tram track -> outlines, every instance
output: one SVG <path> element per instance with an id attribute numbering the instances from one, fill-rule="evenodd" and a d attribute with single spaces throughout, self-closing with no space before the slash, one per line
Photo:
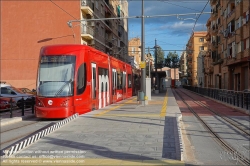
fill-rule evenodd
<path id="1" fill-rule="evenodd" d="M 6 130 L 1 131 L 1 140 L 0 144 L 1 150 L 7 149 L 9 147 L 35 134 L 55 124 L 57 122 L 52 121 L 48 121 L 38 120 L 37 121 L 26 124 L 21 124 L 26 122 L 15 123 L 17 124 L 15 124 L 17 127 L 7 128 Z M 46 123 L 43 123 L 44 122 Z"/>
<path id="2" fill-rule="evenodd" d="M 176 90 L 175 89 L 175 94 L 179 96 L 179 97 L 188 108 L 193 114 L 201 123 L 214 137 L 217 143 L 227 150 L 229 152 L 239 159 L 239 160 L 241 163 L 242 164 L 250 165 L 250 160 L 244 156 L 241 152 L 238 151 L 224 140 L 214 131 L 213 130 L 196 112 L 185 100 L 181 94 Z M 193 98 L 186 94 L 186 97 L 187 96 L 193 100 L 193 102 L 201 106 L 214 113 L 211 109 L 204 105 L 200 104 L 198 104 L 199 102 L 194 101 Z M 229 121 L 231 120 L 226 120 L 223 118 L 226 122 L 230 123 L 231 125 L 235 127 L 242 132 L 242 128 L 239 128 L 238 125 L 234 125 L 236 124 Z M 215 113 L 215 115 L 217 115 L 222 118 L 222 116 L 218 114 Z M 247 133 L 243 132 L 249 136 L 249 135 L 248 131 Z M 185 94 L 186 93 L 182 92 L 183 93 Z"/>
<path id="3" fill-rule="evenodd" d="M 212 112 L 216 115 L 220 117 L 235 127 L 243 133 L 247 135 L 248 136 L 250 136 L 249 128 L 245 127 L 241 127 L 244 126 L 239 122 L 226 116 L 225 114 L 219 113 L 216 111 L 210 108 L 203 103 L 199 101 L 195 101 L 195 99 L 186 93 L 181 90 L 178 91 L 180 91 L 184 94 L 192 99 L 193 101 L 194 102 L 199 105 L 207 109 Z M 245 116 L 249 116 L 247 114 L 240 112 L 241 113 L 247 115 Z"/>

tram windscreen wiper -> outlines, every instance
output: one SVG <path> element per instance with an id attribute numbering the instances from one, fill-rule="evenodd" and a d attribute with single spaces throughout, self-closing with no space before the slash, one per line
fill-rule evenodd
<path id="1" fill-rule="evenodd" d="M 66 86 L 72 83 L 73 81 L 71 78 L 70 80 L 65 82 L 61 87 L 55 94 L 55 96 L 57 96 L 62 92 L 65 87 Z M 69 92 L 71 88 L 69 86 Z"/>

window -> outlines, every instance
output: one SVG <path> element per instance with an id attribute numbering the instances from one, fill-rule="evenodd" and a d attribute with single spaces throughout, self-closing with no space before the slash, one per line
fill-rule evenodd
<path id="1" fill-rule="evenodd" d="M 135 52 L 135 47 L 132 47 L 132 54 L 136 53 Z"/>
<path id="2" fill-rule="evenodd" d="M 246 49 L 250 48 L 249 42 L 249 38 L 247 38 L 246 41 Z"/>
<path id="3" fill-rule="evenodd" d="M 104 29 L 105 28 L 101 27 L 101 36 L 104 36 Z"/>
<path id="4" fill-rule="evenodd" d="M 200 46 L 199 49 L 200 50 L 204 50 L 204 46 Z"/>
<path id="5" fill-rule="evenodd" d="M 77 77 L 77 95 L 79 95 L 83 93 L 85 89 L 86 85 L 86 65 L 85 63 L 81 65 L 78 70 Z"/>
<path id="6" fill-rule="evenodd" d="M 101 3 L 101 8 L 100 11 L 101 9 L 101 14 L 103 14 L 103 5 Z"/>
<path id="7" fill-rule="evenodd" d="M 236 23 L 235 27 L 236 25 L 235 29 L 237 29 L 241 27 L 242 18 L 240 17 L 234 22 Z"/>
<path id="8" fill-rule="evenodd" d="M 204 42 L 204 38 L 199 38 L 199 42 Z"/>
<path id="9" fill-rule="evenodd" d="M 236 44 L 236 53 L 242 52 L 241 51 L 241 42 L 240 42 Z"/>
<path id="10" fill-rule="evenodd" d="M 96 9 L 100 9 L 99 8 L 98 4 L 99 6 L 98 1 L 94 1 L 96 2 L 95 6 L 96 4 Z"/>

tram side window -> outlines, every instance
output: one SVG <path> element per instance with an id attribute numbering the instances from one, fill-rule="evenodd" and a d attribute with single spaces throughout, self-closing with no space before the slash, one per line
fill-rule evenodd
<path id="1" fill-rule="evenodd" d="M 85 63 L 81 65 L 78 70 L 77 77 L 77 95 L 79 95 L 83 93 L 86 87 L 86 65 Z"/>
<path id="2" fill-rule="evenodd" d="M 128 74 L 128 88 L 132 88 L 132 75 L 130 74 Z"/>

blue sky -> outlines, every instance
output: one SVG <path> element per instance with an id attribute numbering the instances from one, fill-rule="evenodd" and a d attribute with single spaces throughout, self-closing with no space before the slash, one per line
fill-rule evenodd
<path id="1" fill-rule="evenodd" d="M 145 48 L 153 48 L 155 44 L 155 39 L 157 40 L 157 44 L 164 50 L 181 50 L 185 49 L 188 40 L 192 32 L 193 27 L 195 31 L 206 31 L 206 23 L 211 14 L 201 14 L 195 25 L 196 18 L 198 18 L 199 14 L 197 15 L 193 15 L 179 16 L 179 20 L 176 16 L 164 17 L 145 18 Z M 144 0 L 144 16 L 166 15 L 175 14 L 200 13 L 204 7 L 204 12 L 211 12 L 210 3 L 206 0 Z M 129 39 L 136 37 L 141 38 L 141 19 L 129 19 Z M 128 0 L 129 6 L 129 16 L 141 16 L 142 14 L 141 8 L 142 8 L 142 0 Z M 182 51 L 175 51 L 180 55 Z M 166 56 L 169 51 L 165 51 Z M 208 5 L 205 7 L 206 3 Z"/>

